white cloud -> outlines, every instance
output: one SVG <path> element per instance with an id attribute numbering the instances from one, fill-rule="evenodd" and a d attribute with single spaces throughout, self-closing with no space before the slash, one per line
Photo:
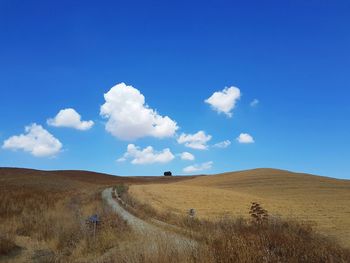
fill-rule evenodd
<path id="1" fill-rule="evenodd" d="M 250 143 L 254 143 L 254 140 L 252 136 L 246 133 L 242 133 L 237 137 L 237 141 L 240 143 L 246 143 L 244 144 Z"/>
<path id="2" fill-rule="evenodd" d="M 183 169 L 183 172 L 188 173 L 192 173 L 201 171 L 211 169 L 212 167 L 213 162 L 211 161 L 207 162 L 204 162 L 206 163 L 192 165 L 188 166 Z"/>
<path id="3" fill-rule="evenodd" d="M 195 159 L 195 156 L 192 154 L 188 152 L 183 152 L 180 157 L 182 160 L 189 160 L 191 161 Z"/>
<path id="4" fill-rule="evenodd" d="M 40 125 L 34 124 L 25 127 L 25 133 L 27 134 L 22 134 L 17 136 L 13 136 L 4 141 L 2 147 L 3 149 L 20 150 L 31 153 L 33 156 L 40 157 L 52 156 L 56 154 L 61 150 L 62 146 L 61 142 L 57 139 Z"/>
<path id="5" fill-rule="evenodd" d="M 164 149 L 161 151 L 155 151 L 152 146 L 149 146 L 143 149 L 139 149 L 141 148 L 133 144 L 129 144 L 127 147 L 127 152 L 120 158 L 116 161 L 121 162 L 125 161 L 128 159 L 132 159 L 131 163 L 134 164 L 143 164 L 162 163 L 166 163 L 172 161 L 175 157 L 171 152 L 169 148 Z"/>
<path id="6" fill-rule="evenodd" d="M 177 140 L 178 143 L 181 144 L 185 144 L 185 146 L 191 148 L 196 149 L 203 150 L 208 148 L 207 143 L 207 142 L 211 140 L 212 136 L 210 135 L 206 135 L 204 131 L 200 131 L 194 134 L 187 134 L 183 133 Z"/>
<path id="7" fill-rule="evenodd" d="M 218 148 L 226 148 L 231 145 L 231 141 L 230 140 L 226 140 L 221 142 L 220 142 L 213 145 L 213 147 Z"/>
<path id="8" fill-rule="evenodd" d="M 221 91 L 215 92 L 212 94 L 213 95 L 204 101 L 209 104 L 210 104 L 213 109 L 219 113 L 225 113 L 228 117 L 232 117 L 232 110 L 233 110 L 235 106 L 237 101 L 239 100 L 241 96 L 240 89 L 236 87 L 232 86 L 233 87 L 226 88 Z"/>
<path id="9" fill-rule="evenodd" d="M 124 162 L 128 159 L 127 158 L 123 156 L 119 158 L 118 157 L 117 162 Z"/>
<path id="10" fill-rule="evenodd" d="M 259 104 L 259 100 L 258 99 L 254 99 L 254 100 L 250 102 L 250 106 L 253 107 L 257 106 Z"/>
<path id="11" fill-rule="evenodd" d="M 151 109 L 145 102 L 145 97 L 140 92 L 140 91 L 131 86 L 128 86 L 124 83 L 120 83 L 111 88 L 108 92 L 104 94 L 105 102 L 100 109 L 100 115 L 108 119 L 105 128 L 109 132 L 116 137 L 125 140 L 132 140 L 143 137 L 150 136 L 158 138 L 170 137 L 173 136 L 178 128 L 177 123 L 168 117 L 159 115 L 156 110 Z"/>
<path id="12" fill-rule="evenodd" d="M 87 130 L 91 128 L 94 124 L 95 123 L 91 120 L 87 121 L 82 121 L 81 119 L 81 115 L 72 108 L 66 108 L 68 109 L 63 109 L 59 111 L 57 115 L 53 118 L 47 120 L 48 125 L 54 126 L 57 127 L 67 127 L 74 128 L 80 130 Z"/>

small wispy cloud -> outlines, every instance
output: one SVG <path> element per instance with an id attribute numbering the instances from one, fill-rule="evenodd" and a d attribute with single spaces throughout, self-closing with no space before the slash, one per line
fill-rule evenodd
<path id="1" fill-rule="evenodd" d="M 231 141 L 230 140 L 227 140 L 220 142 L 213 145 L 212 147 L 217 148 L 226 148 L 230 146 L 231 145 Z"/>
<path id="2" fill-rule="evenodd" d="M 191 173 L 207 170 L 212 168 L 213 162 L 211 161 L 203 163 L 199 164 L 196 164 L 188 166 L 183 169 L 183 172 L 187 173 Z"/>
<path id="3" fill-rule="evenodd" d="M 183 152 L 182 154 L 181 152 L 180 158 L 183 160 L 187 160 L 191 161 L 195 159 L 195 156 L 192 154 L 188 152 Z"/>
<path id="4" fill-rule="evenodd" d="M 254 100 L 250 102 L 250 106 L 252 107 L 256 107 L 259 103 L 259 100 L 258 99 L 254 99 Z"/>

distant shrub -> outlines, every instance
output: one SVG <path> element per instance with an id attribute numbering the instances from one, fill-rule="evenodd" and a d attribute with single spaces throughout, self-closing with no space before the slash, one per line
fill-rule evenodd
<path id="1" fill-rule="evenodd" d="M 170 171 L 165 171 L 164 174 L 164 176 L 172 176 L 172 172 Z"/>

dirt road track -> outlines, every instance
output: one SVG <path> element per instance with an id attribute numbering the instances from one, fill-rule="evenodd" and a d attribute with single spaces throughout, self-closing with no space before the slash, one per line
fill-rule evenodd
<path id="1" fill-rule="evenodd" d="M 173 246 L 181 250 L 187 250 L 193 248 L 197 246 L 197 242 L 181 235 L 173 232 L 167 231 L 145 221 L 131 214 L 122 207 L 112 196 L 112 188 L 106 188 L 102 193 L 102 197 L 112 209 L 116 213 L 120 216 L 131 226 L 133 230 L 140 234 L 147 236 L 151 248 L 156 249 L 156 241 L 167 242 L 168 246 Z"/>

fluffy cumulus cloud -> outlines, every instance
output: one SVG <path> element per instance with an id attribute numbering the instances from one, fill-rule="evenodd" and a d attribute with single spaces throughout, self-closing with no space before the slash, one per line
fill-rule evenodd
<path id="1" fill-rule="evenodd" d="M 128 159 L 132 159 L 131 162 L 133 164 L 145 164 L 162 163 L 166 163 L 172 161 L 175 157 L 171 152 L 169 148 L 164 149 L 161 151 L 155 151 L 152 146 L 149 146 L 143 149 L 133 144 L 128 144 L 126 153 L 116 161 L 121 162 L 128 160 Z"/>
<path id="2" fill-rule="evenodd" d="M 232 86 L 233 87 L 226 88 L 221 91 L 214 92 L 209 98 L 204 101 L 209 104 L 210 104 L 213 109 L 219 113 L 223 113 L 227 115 L 228 117 L 232 117 L 232 110 L 233 110 L 235 106 L 237 101 L 240 99 L 241 95 L 240 89 Z"/>
<path id="3" fill-rule="evenodd" d="M 247 133 L 242 133 L 237 137 L 237 141 L 240 143 L 246 144 L 250 143 L 254 143 L 254 138 L 250 135 Z"/>
<path id="4" fill-rule="evenodd" d="M 54 126 L 57 127 L 67 127 L 74 128 L 80 130 L 87 130 L 91 128 L 94 124 L 95 123 L 91 120 L 87 121 L 83 121 L 81 120 L 81 116 L 75 109 L 71 108 L 66 108 L 68 109 L 63 109 L 59 111 L 57 115 L 53 118 L 47 120 L 48 125 Z"/>
<path id="5" fill-rule="evenodd" d="M 191 161 L 195 159 L 195 156 L 192 154 L 188 152 L 183 152 L 182 154 L 181 152 L 180 158 L 183 160 L 187 160 Z"/>
<path id="6" fill-rule="evenodd" d="M 105 103 L 100 107 L 100 115 L 107 119 L 106 130 L 116 137 L 125 140 L 132 140 L 143 137 L 150 136 L 158 138 L 170 137 L 174 135 L 178 127 L 176 122 L 167 116 L 162 116 L 156 111 L 150 108 L 145 102 L 145 97 L 135 88 L 124 83 L 120 83 L 111 88 L 108 92 L 104 94 Z"/>
<path id="7" fill-rule="evenodd" d="M 250 102 L 250 106 L 253 107 L 257 106 L 259 104 L 259 100 L 258 99 L 254 99 L 254 100 Z"/>
<path id="8" fill-rule="evenodd" d="M 211 161 L 207 162 L 204 162 L 206 163 L 192 165 L 188 166 L 183 169 L 183 172 L 188 173 L 193 173 L 202 171 L 207 170 L 212 168 L 212 166 L 213 162 Z"/>
<path id="9" fill-rule="evenodd" d="M 57 139 L 40 125 L 34 124 L 25 127 L 25 133 L 17 136 L 13 136 L 4 141 L 2 147 L 3 149 L 20 150 L 31 153 L 34 156 L 39 157 L 43 157 L 52 156 L 56 154 L 61 150 L 62 146 L 61 142 Z"/>
<path id="10" fill-rule="evenodd" d="M 227 140 L 220 142 L 213 145 L 213 147 L 218 148 L 226 148 L 230 146 L 231 145 L 231 141 L 230 140 Z"/>
<path id="11" fill-rule="evenodd" d="M 212 136 L 210 135 L 205 135 L 207 134 L 203 131 L 200 131 L 194 134 L 184 134 L 186 133 L 181 134 L 177 141 L 180 144 L 185 144 L 185 146 L 191 148 L 195 149 L 204 150 L 208 148 L 207 143 L 207 142 L 211 140 Z"/>

